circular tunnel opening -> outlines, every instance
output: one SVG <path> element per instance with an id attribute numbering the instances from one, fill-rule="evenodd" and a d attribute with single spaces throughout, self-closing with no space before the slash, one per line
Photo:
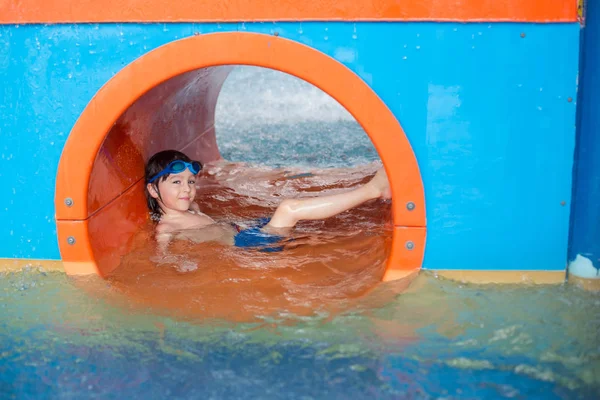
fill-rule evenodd
<path id="1" fill-rule="evenodd" d="M 99 91 L 81 115 L 69 137 L 60 160 L 55 198 L 59 244 L 66 272 L 70 274 L 95 274 L 106 276 L 117 266 L 130 245 L 134 233 L 148 220 L 143 194 L 143 166 L 149 156 L 160 150 L 171 148 L 183 151 L 206 163 L 217 161 L 222 158 L 215 134 L 215 110 L 221 88 L 233 65 L 251 65 L 281 71 L 306 81 L 328 94 L 352 115 L 369 136 L 385 166 L 392 189 L 393 239 L 385 279 L 394 279 L 420 267 L 424 251 L 425 227 L 423 188 L 416 160 L 404 132 L 388 108 L 362 80 L 349 69 L 326 55 L 306 46 L 285 39 L 250 33 L 227 33 L 192 37 L 168 44 L 145 55 L 122 70 Z"/>

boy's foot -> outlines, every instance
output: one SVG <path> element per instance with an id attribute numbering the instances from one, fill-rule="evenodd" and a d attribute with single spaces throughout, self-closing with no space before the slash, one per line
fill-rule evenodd
<path id="1" fill-rule="evenodd" d="M 378 198 L 387 199 L 391 199 L 391 191 L 386 173 L 384 168 L 380 168 L 368 184 L 373 186 L 377 190 Z"/>

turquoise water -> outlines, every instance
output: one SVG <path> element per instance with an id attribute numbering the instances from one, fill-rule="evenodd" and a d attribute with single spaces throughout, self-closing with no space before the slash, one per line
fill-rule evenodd
<path id="1" fill-rule="evenodd" d="M 265 318 L 261 322 L 231 324 L 220 320 L 205 321 L 176 319 L 148 310 L 135 309 L 115 288 L 105 287 L 115 300 L 110 302 L 88 294 L 91 287 L 106 286 L 106 281 L 74 281 L 59 272 L 46 272 L 34 266 L 18 272 L 0 274 L 0 298 L 2 318 L 0 325 L 0 392 L 3 398 L 270 398 L 302 399 L 309 398 L 457 399 L 500 398 L 565 399 L 596 399 L 600 395 L 599 294 L 564 285 L 537 286 L 517 285 L 465 285 L 424 273 L 403 293 L 399 282 L 382 284 L 339 315 L 282 316 Z"/>

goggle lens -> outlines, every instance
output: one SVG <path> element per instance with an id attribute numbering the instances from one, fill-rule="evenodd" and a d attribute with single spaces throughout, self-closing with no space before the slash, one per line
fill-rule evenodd
<path id="1" fill-rule="evenodd" d="M 186 168 L 186 163 L 182 161 L 174 161 L 176 162 L 172 162 L 167 168 L 169 168 L 170 166 L 171 173 L 178 173 L 183 172 Z"/>
<path id="2" fill-rule="evenodd" d="M 199 162 L 194 161 L 191 163 L 191 167 L 190 169 L 192 173 L 197 174 L 199 173 L 202 168 L 202 167 Z"/>

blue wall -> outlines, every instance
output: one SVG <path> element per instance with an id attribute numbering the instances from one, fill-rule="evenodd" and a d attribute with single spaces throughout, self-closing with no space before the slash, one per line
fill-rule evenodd
<path id="1" fill-rule="evenodd" d="M 575 139 L 575 103 L 566 100 L 577 95 L 579 24 L 342 23 L 257 23 L 253 24 L 137 24 L 0 26 L 0 79 L 6 83 L 0 90 L 0 175 L 2 179 L 0 216 L 6 227 L 0 231 L 0 257 L 58 259 L 53 202 L 57 164 L 70 129 L 95 92 L 127 63 L 160 45 L 192 34 L 234 30 L 268 33 L 278 31 L 281 36 L 312 46 L 344 63 L 370 85 L 394 112 L 409 137 L 420 165 L 425 187 L 428 233 L 424 267 L 440 269 L 564 269 L 567 252 L 573 158 Z"/>
<path id="2" fill-rule="evenodd" d="M 589 259 L 595 268 L 600 268 L 600 51 L 599 47 L 600 39 L 600 4 L 596 1 L 587 1 L 586 23 L 583 33 L 583 46 L 581 68 L 581 84 L 577 139 L 575 175 L 574 201 L 569 259 L 573 260 L 579 254 Z"/>

